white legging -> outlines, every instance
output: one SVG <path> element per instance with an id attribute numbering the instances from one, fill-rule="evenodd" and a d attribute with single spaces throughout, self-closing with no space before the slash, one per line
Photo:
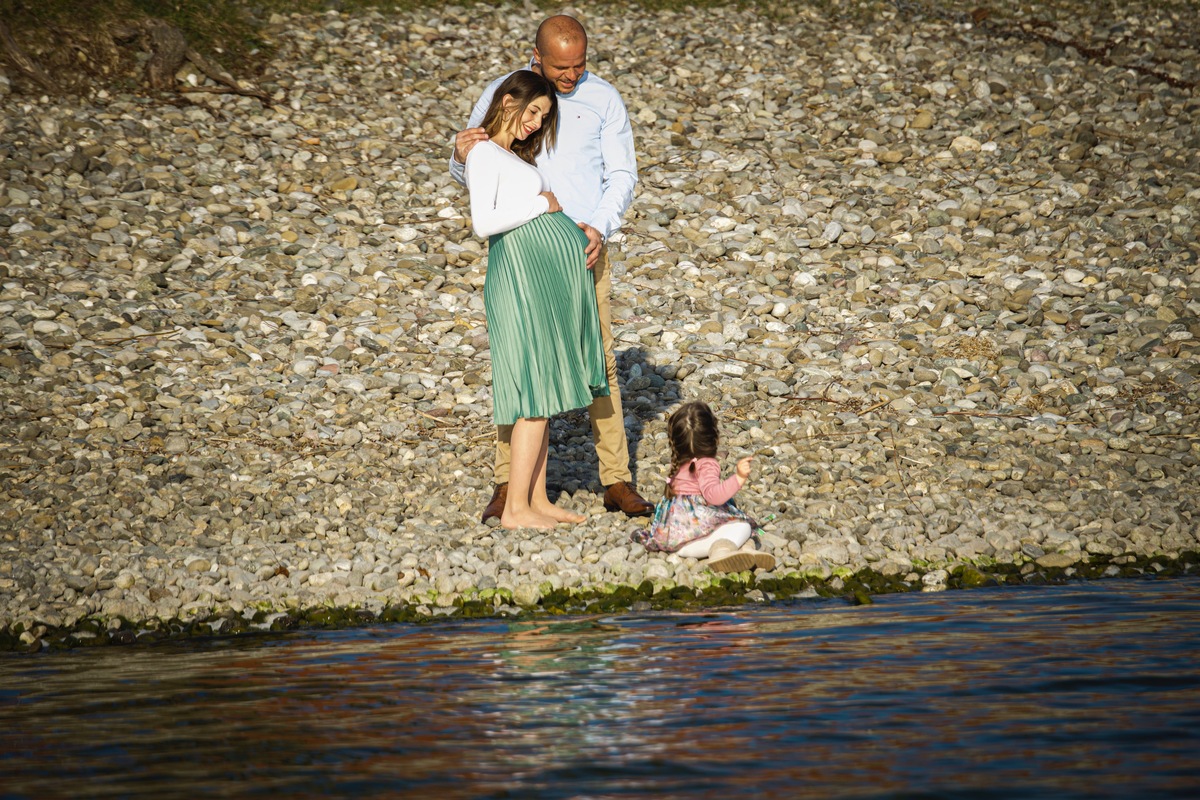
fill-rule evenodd
<path id="1" fill-rule="evenodd" d="M 720 526 L 707 536 L 687 543 L 676 552 L 680 556 L 690 558 L 707 558 L 712 546 L 718 539 L 725 539 L 732 543 L 735 548 L 739 548 L 750 538 L 752 531 L 748 523 L 741 521 L 727 522 Z"/>

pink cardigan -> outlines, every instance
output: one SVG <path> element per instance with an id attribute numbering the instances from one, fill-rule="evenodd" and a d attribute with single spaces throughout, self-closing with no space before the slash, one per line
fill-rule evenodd
<path id="1" fill-rule="evenodd" d="M 706 503 L 713 505 L 721 505 L 731 500 L 743 484 L 735 473 L 721 482 L 720 475 L 720 464 L 715 458 L 704 457 L 694 459 L 684 464 L 672 479 L 671 485 L 676 495 L 701 495 Z M 695 473 L 690 472 L 689 464 L 695 464 Z"/>

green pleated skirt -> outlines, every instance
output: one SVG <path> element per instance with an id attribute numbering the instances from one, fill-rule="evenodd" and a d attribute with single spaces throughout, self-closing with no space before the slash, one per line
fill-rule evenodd
<path id="1" fill-rule="evenodd" d="M 586 268 L 587 237 L 568 216 L 560 212 L 547 214 L 490 239 L 484 297 L 492 365 L 493 418 L 497 425 L 513 424 L 517 419 L 543 417 L 590 405 L 594 397 L 609 395 L 607 375 L 592 273 Z"/>

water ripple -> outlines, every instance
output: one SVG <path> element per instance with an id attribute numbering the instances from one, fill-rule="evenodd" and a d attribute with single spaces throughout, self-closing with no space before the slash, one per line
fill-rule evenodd
<path id="1" fill-rule="evenodd" d="M 724 797 L 743 790 L 767 797 L 1190 797 L 1200 795 L 1200 672 L 1200 580 L 1180 579 L 879 597 L 872 607 L 818 600 L 704 613 L 446 623 L 97 650 L 0 659 L 0 797 L 319 796 L 481 798 L 524 797 Z"/>

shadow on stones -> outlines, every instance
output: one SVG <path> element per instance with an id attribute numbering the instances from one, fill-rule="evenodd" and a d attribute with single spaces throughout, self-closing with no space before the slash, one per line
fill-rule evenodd
<path id="1" fill-rule="evenodd" d="M 622 400 L 628 438 L 632 477 L 634 482 L 653 503 L 662 487 L 641 487 L 638 481 L 637 466 L 641 443 L 647 423 L 669 413 L 678 404 L 680 396 L 679 380 L 664 378 L 646 358 L 647 352 L 639 346 L 617 352 L 618 371 L 622 379 Z"/>
<path id="2" fill-rule="evenodd" d="M 642 439 L 648 423 L 667 414 L 678 404 L 680 393 L 679 381 L 673 378 L 665 378 L 647 358 L 647 351 L 639 346 L 615 350 L 629 450 L 632 481 L 652 503 L 658 499 L 661 487 L 643 487 L 638 482 L 637 465 Z M 550 422 L 550 451 L 547 469 L 548 494 L 553 502 L 563 493 L 571 494 L 585 489 L 594 493 L 602 493 L 605 487 L 601 484 L 588 409 L 578 409 L 556 417 Z"/>

